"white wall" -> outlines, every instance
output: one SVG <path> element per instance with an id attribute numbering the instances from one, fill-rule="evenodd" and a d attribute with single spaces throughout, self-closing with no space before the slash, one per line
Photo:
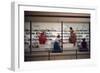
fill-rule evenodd
<path id="1" fill-rule="evenodd" d="M 1 0 L 0 3 L 0 35 L 1 33 L 0 38 L 0 73 L 9 73 L 13 72 L 7 69 L 10 67 L 10 60 L 11 56 L 10 58 L 11 48 L 11 1 L 15 1 L 13 0 Z M 95 47 L 96 48 L 100 49 L 99 46 L 100 34 L 99 30 L 100 32 L 100 6 L 99 2 L 100 4 L 99 0 L 18 0 L 19 1 L 29 2 L 29 1 L 34 3 L 32 4 L 47 5 L 53 5 L 60 6 L 58 5 L 66 6 L 66 4 L 77 5 L 77 4 L 80 5 L 89 5 L 87 6 L 91 5 L 96 6 L 98 8 L 97 13 L 97 19 L 95 20 L 99 20 L 97 22 L 98 25 L 96 25 L 97 29 L 96 27 L 97 32 L 95 32 L 95 35 L 97 35 L 94 39 L 96 40 Z M 87 73 L 85 72 L 92 73 L 98 73 L 97 70 L 98 72 L 98 67 L 93 66 L 89 67 L 88 64 L 86 68 L 86 66 L 82 67 L 80 67 L 80 66 L 76 68 L 74 67 L 70 67 L 66 69 L 66 67 L 58 67 L 54 69 L 47 68 L 45 71 L 45 69 L 43 70 L 39 69 L 41 70 L 37 70 L 29 71 L 32 73 L 34 72 L 43 73 L 41 72 L 46 73 L 44 72 L 49 73 L 47 72 L 51 73 L 53 72 L 57 73 L 61 73 L 65 72 L 66 73 L 72 73 L 72 72 L 76 73 L 74 72 L 81 73 L 79 72 L 83 73 Z M 100 50 L 97 50 L 96 54 L 97 53 L 96 57 L 97 56 L 98 57 L 97 62 L 99 66 L 100 69 L 100 53 L 99 55 Z M 14 0 L 16 1 L 18 1 L 16 0 Z"/>

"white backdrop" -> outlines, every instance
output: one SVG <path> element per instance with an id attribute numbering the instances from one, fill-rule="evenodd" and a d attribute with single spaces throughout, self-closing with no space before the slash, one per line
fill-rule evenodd
<path id="1" fill-rule="evenodd" d="M 99 48 L 100 49 L 99 47 L 100 43 L 99 45 L 100 41 L 99 43 L 100 37 L 100 32 L 99 34 L 100 28 L 100 6 L 99 2 L 100 4 L 99 0 L 17 0 L 15 1 L 29 2 L 33 2 L 33 4 L 46 5 L 53 5 L 60 6 L 58 5 L 65 6 L 67 5 L 65 4 L 78 5 L 84 5 L 89 6 L 91 5 L 97 7 L 98 11 L 97 9 L 97 16 L 96 21 L 97 19 L 96 31 L 98 32 L 95 32 L 96 37 L 94 38 L 96 41 L 94 45 L 95 45 L 95 48 L 98 48 L 96 53 L 97 61 L 96 59 L 97 65 L 98 66 L 93 66 L 95 65 L 91 66 L 89 65 L 88 67 L 88 65 L 83 67 L 77 66 L 79 67 L 69 67 L 69 68 L 65 66 L 53 68 L 47 68 L 42 70 L 42 69 L 30 71 L 28 72 L 32 73 L 35 72 L 40 73 L 44 72 L 42 73 L 46 73 L 50 72 L 49 73 L 53 72 L 54 73 L 54 72 L 57 73 L 64 73 L 62 72 L 69 73 L 76 73 L 74 72 L 81 73 L 79 72 L 84 73 L 88 72 L 91 73 L 89 72 L 93 73 L 96 72 L 94 73 L 98 73 L 100 66 L 100 55 L 99 50 L 100 52 Z M 0 26 L 1 24 L 0 31 L 0 73 L 6 73 L 4 72 L 11 73 L 13 72 L 9 70 L 10 66 L 11 56 L 10 57 L 11 53 L 11 2 L 15 0 L 1 0 L 0 3 Z M 28 71 L 24 71 L 24 73 L 27 73 Z"/>

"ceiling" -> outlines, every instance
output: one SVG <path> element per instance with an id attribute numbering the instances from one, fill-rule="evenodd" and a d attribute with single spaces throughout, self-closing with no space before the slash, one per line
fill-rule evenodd
<path id="1" fill-rule="evenodd" d="M 24 12 L 25 20 L 26 21 L 31 21 L 38 22 L 36 21 L 40 22 L 38 21 L 43 22 L 41 21 L 46 22 L 62 22 L 60 21 L 67 22 L 90 22 L 90 14 L 82 13 L 69 13 L 55 12 L 41 12 L 37 11 L 39 12 L 35 11 L 26 11 Z"/>

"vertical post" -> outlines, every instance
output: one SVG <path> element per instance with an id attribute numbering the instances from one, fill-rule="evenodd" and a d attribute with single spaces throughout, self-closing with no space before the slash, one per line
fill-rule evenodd
<path id="1" fill-rule="evenodd" d="M 50 50 L 48 50 L 48 60 L 50 60 Z"/>
<path id="2" fill-rule="evenodd" d="M 32 53 L 32 21 L 30 21 L 30 57 Z"/>
<path id="3" fill-rule="evenodd" d="M 91 24 L 90 26 L 91 23 L 89 21 L 89 48 L 87 49 L 92 50 L 90 49 L 91 47 Z M 89 50 L 89 52 L 90 52 L 90 51 Z"/>
<path id="4" fill-rule="evenodd" d="M 61 21 L 61 47 L 63 51 L 63 21 Z"/>
<path id="5" fill-rule="evenodd" d="M 77 48 L 76 50 L 76 60 L 77 58 Z"/>

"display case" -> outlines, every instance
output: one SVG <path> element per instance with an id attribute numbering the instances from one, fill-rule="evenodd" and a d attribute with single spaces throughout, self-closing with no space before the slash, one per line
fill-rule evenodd
<path id="1" fill-rule="evenodd" d="M 33 47 L 38 48 L 39 46 L 38 38 L 40 33 L 43 31 L 46 33 L 47 38 L 48 42 L 46 43 L 50 42 L 48 43 L 52 42 L 56 37 L 58 33 L 61 37 L 62 36 L 63 36 L 63 44 L 68 44 L 69 42 L 70 32 L 69 31 L 69 27 L 73 27 L 73 28 L 75 31 L 77 38 L 77 43 L 76 41 L 77 45 L 76 46 L 80 45 L 81 43 L 83 38 L 85 38 L 87 43 L 88 43 L 88 47 L 89 47 L 90 37 L 89 31 L 90 33 L 89 25 L 90 27 L 89 23 L 64 23 L 63 21 L 63 35 L 62 35 L 61 28 L 61 23 L 59 22 L 60 23 L 52 22 L 32 22 L 32 28 L 33 26 L 32 33 L 32 43 Z M 30 28 L 27 28 L 31 26 L 30 25 L 29 23 L 31 22 L 25 22 L 25 38 L 26 46 L 29 47 L 30 39 Z M 69 45 L 65 46 L 68 47 L 68 46 Z M 60 27 L 55 27 L 58 26 Z"/>
<path id="2" fill-rule="evenodd" d="M 36 12 L 26 11 L 24 12 L 25 18 L 25 22 L 24 26 L 25 26 L 24 30 L 24 34 L 25 38 L 24 37 L 24 42 L 27 42 L 24 46 L 26 48 L 25 50 L 25 54 L 27 53 L 26 52 L 30 54 L 30 53 L 35 52 L 37 52 L 39 54 L 44 52 L 45 53 L 43 54 L 48 53 L 53 54 L 54 52 L 52 53 L 53 47 L 54 49 L 54 44 L 55 40 L 57 37 L 58 34 L 60 37 L 61 43 L 60 41 L 60 46 L 63 51 L 59 53 L 67 52 L 65 51 L 70 52 L 75 52 L 75 54 L 72 55 L 75 56 L 76 52 L 77 51 L 78 53 L 81 45 L 81 43 L 83 38 L 85 38 L 87 43 L 88 51 L 87 50 L 88 54 L 86 57 L 82 57 L 85 58 L 89 58 L 90 56 L 90 51 L 89 53 L 90 47 L 89 49 L 90 45 L 90 15 L 88 14 L 84 14 L 68 13 L 64 14 L 66 13 L 49 12 Z M 69 42 L 70 35 L 71 37 L 70 32 L 70 27 L 72 27 L 74 31 L 74 32 L 76 35 L 76 45 L 72 45 L 74 44 Z M 39 37 L 42 32 L 44 32 L 47 40 L 45 44 L 42 44 L 42 47 L 41 44 L 39 42 Z M 39 57 L 37 60 L 48 60 L 48 58 L 52 55 L 48 55 L 46 56 L 46 55 L 44 56 L 48 57 L 44 59 L 43 58 L 43 56 Z M 30 59 L 26 58 L 27 57 L 29 56 L 25 55 L 25 60 L 26 59 L 25 61 L 30 61 Z M 60 57 L 60 59 L 67 59 L 67 58 Z M 75 19 L 72 21 L 70 21 L 70 18 Z M 71 58 L 71 56 L 69 59 L 74 59 L 77 57 Z M 49 59 L 53 59 L 51 58 L 49 58 Z M 33 59 L 32 61 L 34 61 Z M 27 40 L 29 41 L 26 41 Z M 28 46 L 27 44 L 28 43 Z"/>

